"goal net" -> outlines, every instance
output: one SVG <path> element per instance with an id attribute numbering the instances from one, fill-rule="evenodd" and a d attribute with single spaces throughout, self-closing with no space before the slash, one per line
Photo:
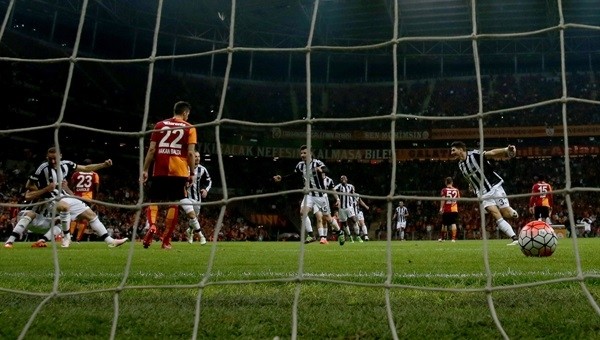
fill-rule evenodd
<path id="1" fill-rule="evenodd" d="M 0 335 L 23 338 L 50 334 L 107 338 L 141 337 L 306 338 L 317 337 L 414 338 L 427 334 L 455 337 L 541 337 L 548 329 L 555 334 L 587 337 L 597 331 L 598 262 L 592 260 L 599 186 L 596 174 L 600 122 L 596 67 L 600 48 L 599 5 L 592 1 L 573 3 L 550 1 L 541 6 L 515 0 L 499 4 L 482 1 L 265 1 L 88 1 L 41 2 L 1 1 L 0 56 L 4 102 L 2 187 L 3 237 L 8 238 L 22 204 L 19 194 L 49 145 L 57 145 L 66 158 L 76 161 L 114 159 L 114 167 L 99 175 L 107 189 L 91 205 L 110 230 L 133 241 L 118 249 L 97 249 L 91 244 L 64 250 L 54 241 L 45 259 L 18 243 L 0 253 L 0 262 L 7 262 L 6 279 L 0 279 L 1 315 Z M 199 132 L 198 150 L 214 181 L 199 218 L 209 244 L 185 243 L 185 220 L 175 232 L 176 243 L 172 252 L 142 248 L 140 238 L 145 232 L 146 187 L 138 181 L 154 123 L 170 117 L 173 104 L 181 99 L 193 104 L 189 120 Z M 554 205 L 550 217 L 560 236 L 557 254 L 534 262 L 506 245 L 505 235 L 479 206 L 484 202 L 471 192 L 450 152 L 451 143 L 458 140 L 481 152 L 516 144 L 516 158 L 492 163 L 504 181 L 506 197 L 520 217 L 509 222 L 515 232 L 532 219 L 529 202 L 535 177 L 542 175 L 553 185 Z M 302 181 L 275 183 L 272 176 L 293 173 L 303 144 L 325 163 L 335 184 L 346 175 L 363 202 L 368 229 L 349 230 L 344 247 L 338 247 L 339 235 L 324 222 L 326 246 L 304 242 L 309 235 L 300 202 L 309 189 Z M 440 232 L 440 191 L 450 176 L 460 190 L 457 241 Z M 399 200 L 408 207 L 407 226 L 401 236 L 396 230 L 395 211 Z M 511 311 L 539 313 L 529 324 Z M 323 235 L 310 211 L 315 238 Z M 565 299 L 580 298 L 562 312 Z M 571 323 L 583 321 L 585 325 L 575 333 Z M 552 327 L 539 322 L 557 316 Z M 333 196 L 331 187 L 317 191 Z"/>

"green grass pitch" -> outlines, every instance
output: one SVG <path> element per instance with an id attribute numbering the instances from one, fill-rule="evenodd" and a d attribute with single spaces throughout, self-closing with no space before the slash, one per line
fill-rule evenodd
<path id="1" fill-rule="evenodd" d="M 110 250 L 104 243 L 75 243 L 68 249 L 57 248 L 31 249 L 29 243 L 16 243 L 14 248 L 0 251 L 1 274 L 0 279 L 0 339 L 67 339 L 149 339 L 290 339 L 295 336 L 300 339 L 392 339 L 396 333 L 399 339 L 595 339 L 600 338 L 600 318 L 596 305 L 600 291 L 600 239 L 561 239 L 554 255 L 547 258 L 527 258 L 515 247 L 506 246 L 507 240 L 443 242 L 429 241 L 376 241 L 339 245 L 301 244 L 297 242 L 255 242 L 206 244 L 174 243 L 171 251 L 161 250 L 159 242 L 144 250 L 139 242 Z"/>

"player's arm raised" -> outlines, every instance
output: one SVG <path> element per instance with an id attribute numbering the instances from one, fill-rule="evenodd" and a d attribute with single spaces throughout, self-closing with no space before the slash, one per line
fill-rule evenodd
<path id="1" fill-rule="evenodd" d="M 78 164 L 75 170 L 78 171 L 88 172 L 95 171 L 112 166 L 113 163 L 111 159 L 108 159 L 101 163 L 82 165 Z"/>
<path id="2" fill-rule="evenodd" d="M 502 148 L 492 149 L 484 152 L 485 157 L 492 158 L 506 158 L 504 157 L 512 158 L 516 156 L 516 147 L 513 145 L 509 145 L 505 148 Z"/>

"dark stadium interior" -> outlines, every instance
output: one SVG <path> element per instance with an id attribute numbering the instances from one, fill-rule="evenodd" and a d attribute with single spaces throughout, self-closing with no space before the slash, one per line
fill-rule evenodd
<path id="1" fill-rule="evenodd" d="M 139 163 L 152 123 L 171 114 L 173 102 L 186 99 L 194 105 L 190 121 L 198 127 L 203 161 L 212 174 L 215 189 L 208 201 L 220 201 L 225 180 L 230 197 L 298 188 L 294 185 L 279 187 L 268 181 L 271 175 L 291 172 L 299 157 L 260 156 L 258 150 L 281 147 L 295 150 L 307 140 L 301 137 L 307 130 L 306 48 L 311 27 L 313 0 L 283 1 L 250 0 L 237 2 L 230 78 L 225 93 L 223 89 L 230 42 L 231 8 L 230 1 L 164 1 L 155 61 L 151 57 L 158 1 L 89 0 L 76 62 L 71 63 L 83 2 L 74 0 L 16 1 L 0 41 L 0 82 L 2 89 L 0 139 L 3 150 L 1 190 L 3 203 L 17 200 L 30 168 L 40 160 L 46 149 L 58 137 L 64 156 L 73 160 L 113 158 L 115 166 L 104 173 L 103 197 L 110 202 L 136 204 Z M 474 65 L 470 1 L 456 0 L 434 1 L 413 0 L 400 2 L 396 45 L 394 41 L 394 0 L 364 1 L 321 0 L 311 45 L 311 130 L 318 132 L 390 132 L 391 125 L 404 136 L 395 141 L 394 150 L 445 150 L 453 140 L 419 137 L 423 131 L 432 137 L 433 131 L 480 128 L 477 78 Z M 564 149 L 565 141 L 561 125 L 590 127 L 590 132 L 568 135 L 568 145 L 588 150 L 569 158 L 570 178 L 566 177 L 564 152 L 525 157 L 502 165 L 503 177 L 513 179 L 505 187 L 510 194 L 528 194 L 535 175 L 545 171 L 555 188 L 600 186 L 597 174 L 600 126 L 597 101 L 600 63 L 600 32 L 585 25 L 600 25 L 600 1 L 563 1 L 564 30 L 561 29 L 555 1 L 479 1 L 476 9 L 483 113 L 481 128 L 545 127 L 553 133 L 543 137 L 525 134 L 485 138 L 485 148 L 516 144 L 518 148 Z M 447 155 L 398 160 L 395 195 L 437 195 L 445 177 L 459 175 Z M 335 180 L 346 173 L 362 195 L 390 195 L 391 158 L 377 157 L 373 159 L 326 159 Z M 295 195 L 288 195 L 232 205 L 231 224 L 235 225 L 240 217 L 249 220 L 250 211 L 283 214 L 296 224 Z M 390 150 L 390 138 L 323 138 L 313 139 L 316 150 Z M 413 201 L 410 208 L 421 211 L 413 226 L 418 232 L 436 214 L 436 201 Z M 598 194 L 580 192 L 575 214 L 598 213 Z M 218 154 L 213 148 L 218 136 L 223 144 L 245 147 L 249 152 L 222 153 L 224 177 L 220 176 Z M 128 229 L 133 221 L 130 210 L 124 209 L 109 217 L 121 227 Z M 378 210 L 368 217 L 372 227 L 385 217 L 385 200 L 369 200 Z M 394 102 L 393 52 L 396 48 L 398 72 L 397 111 L 393 116 Z M 561 34 L 564 34 L 566 81 L 564 90 L 561 75 Z M 275 138 L 277 129 L 295 132 L 295 137 Z M 0 0 L 0 14 L 3 19 L 11 1 Z M 570 99 L 564 116 L 561 97 L 565 89 Z M 480 141 L 478 136 L 465 138 L 475 149 Z M 503 33 L 529 32 L 516 38 L 503 37 Z M 325 48 L 359 46 L 355 51 Z M 524 105 L 536 106 L 517 110 L 499 111 Z M 517 198 L 525 212 L 527 198 Z M 67 83 L 71 66 L 73 70 L 71 82 Z"/>

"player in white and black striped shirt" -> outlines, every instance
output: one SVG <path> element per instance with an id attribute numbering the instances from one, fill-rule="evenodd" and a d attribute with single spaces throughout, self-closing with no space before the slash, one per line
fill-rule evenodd
<path id="1" fill-rule="evenodd" d="M 181 206 L 188 217 L 189 226 L 186 232 L 188 243 L 192 244 L 193 242 L 194 233 L 198 233 L 201 245 L 207 244 L 207 242 L 199 223 L 200 204 L 205 197 L 206 197 L 212 186 L 212 180 L 208 171 L 204 166 L 200 164 L 201 158 L 200 154 L 197 150 L 195 153 L 195 167 L 191 172 L 196 180 L 187 186 L 187 198 L 182 201 L 186 202 L 188 203 Z"/>
<path id="2" fill-rule="evenodd" d="M 54 147 L 50 147 L 47 152 L 45 161 L 30 175 L 26 185 L 25 199 L 30 202 L 51 199 L 57 199 L 47 203 L 51 208 L 55 207 L 58 212 L 61 225 L 64 235 L 61 246 L 70 247 L 71 237 L 69 230 L 71 218 L 87 220 L 90 226 L 101 239 L 105 241 L 110 248 L 122 245 L 128 239 L 114 239 L 108 234 L 107 229 L 90 207 L 79 199 L 74 197 L 66 181 L 74 171 L 93 171 L 112 166 L 112 160 L 109 159 L 102 163 L 83 165 L 66 160 L 58 161 L 58 150 Z M 32 220 L 32 216 L 25 214 L 14 228 L 24 229 L 28 227 Z"/>
<path id="3" fill-rule="evenodd" d="M 402 200 L 398 202 L 398 206 L 395 209 L 393 214 L 392 219 L 396 221 L 396 234 L 398 235 L 395 237 L 401 241 L 405 241 L 405 230 L 407 226 L 407 219 L 409 215 L 408 207 L 404 206 L 404 202 Z"/>
<path id="4" fill-rule="evenodd" d="M 369 207 L 360 196 L 357 196 L 355 200 L 355 210 L 356 214 L 357 224 L 360 230 L 362 237 L 363 241 L 369 241 L 368 232 L 368 230 L 365 221 L 364 214 L 362 209 L 365 208 L 363 209 L 369 210 L 370 208 Z"/>
<path id="5" fill-rule="evenodd" d="M 289 178 L 293 175 L 301 175 L 304 183 L 308 180 L 308 187 L 310 191 L 305 195 L 301 204 L 300 211 L 307 234 L 305 241 L 307 243 L 315 241 L 311 222 L 308 214 L 312 212 L 315 207 L 331 218 L 331 213 L 328 200 L 326 193 L 314 189 L 327 190 L 325 186 L 323 173 L 327 173 L 328 169 L 323 162 L 317 159 L 313 159 L 310 151 L 306 145 L 300 146 L 300 155 L 302 160 L 295 166 L 294 173 L 282 176 L 278 175 L 273 176 L 274 182 L 280 182 L 285 178 Z M 345 243 L 345 236 L 343 231 L 338 226 L 336 221 L 332 219 L 332 224 L 334 232 L 338 232 L 338 241 L 341 246 Z M 321 219 L 317 219 L 317 227 L 323 228 Z"/>
<path id="6" fill-rule="evenodd" d="M 343 175 L 340 178 L 340 183 L 335 186 L 333 190 L 337 191 L 340 198 L 339 216 L 338 218 L 344 229 L 349 236 L 354 238 L 349 239 L 352 241 L 363 242 L 360 236 L 360 231 L 357 223 L 355 206 L 356 202 L 355 193 L 355 188 L 353 184 L 348 183 L 347 176 Z"/>
<path id="7" fill-rule="evenodd" d="M 327 193 L 325 193 L 326 200 L 325 201 L 328 207 L 316 206 L 318 205 L 313 206 L 313 213 L 317 222 L 317 226 L 320 244 L 328 244 L 327 236 L 328 234 L 328 226 L 333 230 L 340 229 L 339 225 L 332 215 L 332 211 L 330 202 L 329 197 Z M 334 181 L 324 173 L 321 173 L 325 189 L 333 191 L 335 186 Z M 334 206 L 339 208 L 340 200 L 339 196 L 335 193 L 333 193 L 334 200 Z"/>
<path id="8" fill-rule="evenodd" d="M 503 178 L 495 172 L 493 166 L 489 163 L 488 159 L 493 158 L 501 158 L 505 157 L 512 158 L 516 155 L 516 149 L 514 145 L 510 145 L 505 148 L 499 148 L 486 151 L 482 153 L 478 150 L 467 151 L 466 146 L 464 142 L 456 141 L 451 144 L 451 154 L 458 162 L 459 169 L 468 182 L 471 188 L 482 200 L 481 207 L 487 211 L 494 219 L 499 229 L 513 240 L 509 245 L 516 245 L 518 239 L 512 227 L 505 219 L 518 217 L 517 212 L 511 208 L 509 201 L 503 188 Z"/>

